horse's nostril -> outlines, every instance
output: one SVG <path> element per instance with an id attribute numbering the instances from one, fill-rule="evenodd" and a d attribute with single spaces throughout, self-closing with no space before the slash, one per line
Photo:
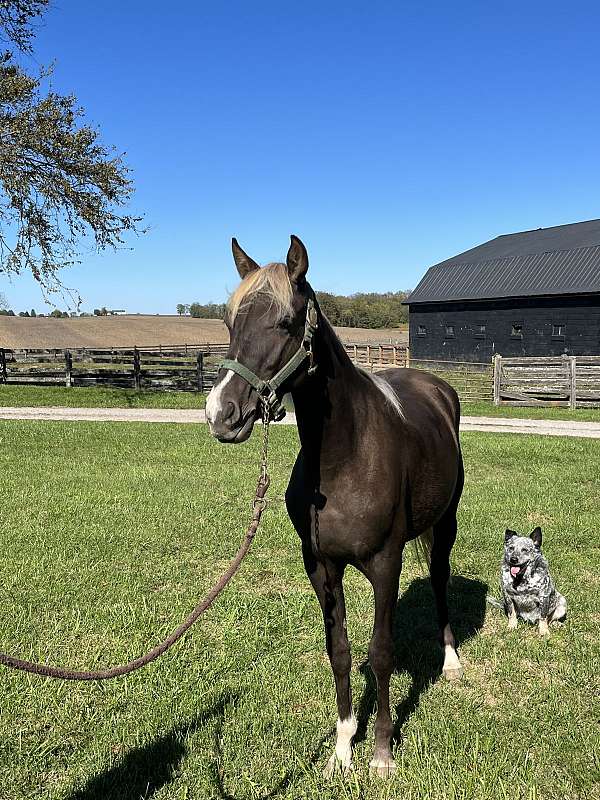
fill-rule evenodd
<path id="1" fill-rule="evenodd" d="M 223 412 L 222 417 L 222 421 L 226 421 L 232 418 L 234 414 L 235 410 L 235 406 L 233 402 L 228 402 Z"/>

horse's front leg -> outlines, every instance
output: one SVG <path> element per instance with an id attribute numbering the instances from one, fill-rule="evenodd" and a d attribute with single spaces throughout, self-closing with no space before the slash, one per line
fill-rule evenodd
<path id="1" fill-rule="evenodd" d="M 331 776 L 338 765 L 346 772 L 351 769 L 352 739 L 357 729 L 357 723 L 352 710 L 352 704 L 350 678 L 351 660 L 350 650 L 346 627 L 346 612 L 342 580 L 344 568 L 327 560 L 322 561 L 316 559 L 309 544 L 303 547 L 305 568 L 318 598 L 323 614 L 327 650 L 335 681 L 338 714 L 336 746 L 324 771 L 325 776 Z"/>
<path id="2" fill-rule="evenodd" d="M 391 742 L 393 727 L 390 711 L 389 689 L 391 676 L 395 667 L 393 633 L 393 620 L 398 594 L 399 579 L 401 567 L 401 553 L 388 556 L 380 553 L 365 572 L 373 587 L 375 604 L 375 616 L 373 632 L 369 648 L 369 662 L 377 681 L 377 714 L 374 728 L 375 736 L 375 748 L 373 758 L 370 763 L 370 772 L 381 777 L 391 776 L 397 768 L 391 749 Z"/>

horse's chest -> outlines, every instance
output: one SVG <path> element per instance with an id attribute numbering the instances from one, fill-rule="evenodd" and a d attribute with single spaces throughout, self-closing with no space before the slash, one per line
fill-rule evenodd
<path id="1" fill-rule="evenodd" d="M 339 486 L 323 487 L 320 505 L 313 506 L 311 516 L 313 545 L 323 554 L 335 558 L 364 558 L 370 553 L 379 550 L 388 535 L 393 517 L 393 502 L 391 497 L 386 497 L 385 492 L 377 492 L 370 489 L 359 492 L 346 483 Z"/>

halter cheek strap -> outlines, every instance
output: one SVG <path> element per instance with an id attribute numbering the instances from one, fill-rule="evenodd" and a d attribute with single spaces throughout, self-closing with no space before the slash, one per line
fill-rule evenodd
<path id="1" fill-rule="evenodd" d="M 236 373 L 255 389 L 261 401 L 268 412 L 270 418 L 279 421 L 285 416 L 285 410 L 281 404 L 283 393 L 279 391 L 283 385 L 299 368 L 309 358 L 309 366 L 308 375 L 313 374 L 316 368 L 313 357 L 312 342 L 313 336 L 318 327 L 318 314 L 313 298 L 308 299 L 304 334 L 302 343 L 298 349 L 280 370 L 271 378 L 264 381 L 245 365 L 234 359 L 224 359 L 219 365 L 219 369 L 228 369 Z"/>

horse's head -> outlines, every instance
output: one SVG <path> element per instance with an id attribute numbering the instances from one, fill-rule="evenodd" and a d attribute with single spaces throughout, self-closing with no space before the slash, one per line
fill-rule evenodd
<path id="1" fill-rule="evenodd" d="M 305 278 L 308 267 L 307 251 L 300 239 L 292 235 L 286 263 L 270 264 L 262 268 L 241 249 L 236 240 L 232 240 L 233 258 L 242 281 L 229 300 L 225 321 L 230 333 L 229 351 L 206 402 L 206 416 L 212 434 L 222 442 L 242 443 L 250 436 L 255 420 L 261 415 L 262 395 L 275 413 L 283 393 L 295 388 L 305 379 L 310 367 L 311 336 L 317 321 L 313 293 Z"/>

